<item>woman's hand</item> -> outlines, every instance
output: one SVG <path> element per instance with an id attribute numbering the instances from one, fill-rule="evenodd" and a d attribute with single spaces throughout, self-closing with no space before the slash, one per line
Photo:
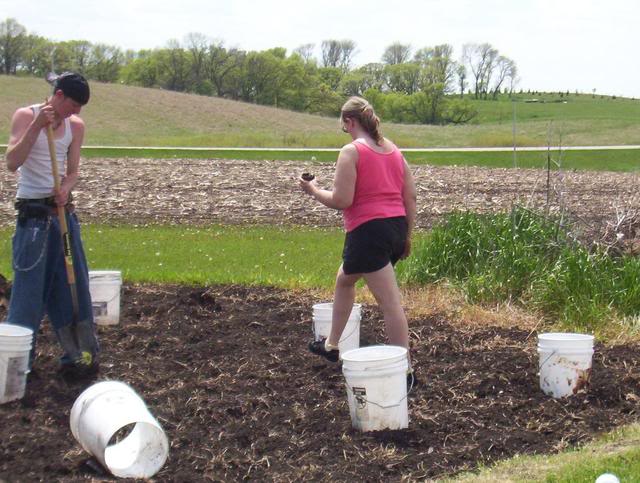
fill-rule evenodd
<path id="1" fill-rule="evenodd" d="M 299 185 L 302 190 L 307 194 L 311 196 L 314 196 L 314 194 L 317 190 L 318 189 L 317 185 L 315 181 L 315 178 L 308 181 L 306 180 L 301 176 L 300 176 L 298 180 L 299 180 Z"/>

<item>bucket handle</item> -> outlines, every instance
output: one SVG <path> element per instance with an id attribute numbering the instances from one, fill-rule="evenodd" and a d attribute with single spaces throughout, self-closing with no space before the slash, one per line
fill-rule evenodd
<path id="1" fill-rule="evenodd" d="M 547 357 L 543 362 L 539 364 L 539 370 L 548 362 L 550 358 L 554 356 L 557 352 L 557 350 L 553 350 L 549 356 L 547 356 Z"/>
<path id="2" fill-rule="evenodd" d="M 354 393 L 355 400 L 359 402 L 364 402 L 378 407 L 382 409 L 386 409 L 398 406 L 406 399 L 407 399 L 409 395 L 412 391 L 414 386 L 414 380 L 415 382 L 414 376 L 412 371 L 411 376 L 411 384 L 404 397 L 401 398 L 398 402 L 391 404 L 385 405 L 374 402 L 360 396 L 356 396 Z M 345 380 L 345 384 L 348 390 L 353 393 L 353 389 Z"/>
<path id="3" fill-rule="evenodd" d="M 341 336 L 338 343 L 342 342 L 346 340 L 354 334 L 359 328 L 361 321 L 362 320 L 358 320 L 356 324 L 353 324 L 354 326 L 351 331 L 347 336 L 345 336 L 341 334 Z M 348 320 L 347 323 L 348 325 Z"/>

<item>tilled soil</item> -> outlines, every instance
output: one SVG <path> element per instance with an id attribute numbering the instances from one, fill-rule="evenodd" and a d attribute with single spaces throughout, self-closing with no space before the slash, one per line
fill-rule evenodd
<path id="1" fill-rule="evenodd" d="M 257 161 L 206 159 L 108 159 L 90 158 L 82 160 L 81 172 L 82 176 L 75 192 L 81 220 L 90 222 L 199 224 L 228 223 L 298 224 L 328 226 L 340 226 L 341 218 L 338 212 L 326 208 L 303 194 L 298 186 L 297 178 L 304 172 L 312 172 L 320 186 L 331 187 L 334 169 L 333 165 L 308 162 L 271 160 Z M 412 168 L 418 191 L 417 227 L 428 228 L 452 211 L 467 210 L 483 213 L 507 211 L 515 203 L 553 212 L 563 211 L 577 234 L 593 241 L 606 236 L 615 238 L 615 232 L 622 232 L 628 238 L 640 238 L 640 172 L 623 173 L 578 171 L 553 171 L 547 176 L 546 170 L 418 166 Z M 11 224 L 15 213 L 11 201 L 15 195 L 15 176 L 2 169 L 0 176 L 0 221 Z"/>
<path id="2" fill-rule="evenodd" d="M 443 314 L 410 320 L 414 359 L 420 383 L 409 396 L 409 429 L 363 433 L 352 429 L 341 368 L 307 352 L 306 345 L 311 337 L 311 305 L 317 302 L 312 294 L 269 288 L 226 286 L 204 287 L 124 285 L 120 325 L 99 328 L 102 351 L 101 379 L 114 379 L 128 383 L 141 395 L 166 432 L 171 444 L 169 459 L 154 479 L 158 481 L 236 481 L 244 479 L 259 481 L 386 481 L 413 480 L 450 475 L 517 454 L 550 453 L 585 442 L 601 432 L 638 419 L 640 395 L 640 345 L 606 347 L 596 344 L 591 386 L 570 398 L 555 401 L 538 390 L 536 336 L 518 328 L 492 327 L 463 327 L 450 323 Z M 89 383 L 67 382 L 54 374 L 59 350 L 47 323 L 39 338 L 36 372 L 30 377 L 26 398 L 0 406 L 0 481 L 100 481 L 110 479 L 78 445 L 69 431 L 69 413 L 74 400 Z M 361 345 L 384 342 L 380 312 L 366 305 L 361 330 Z"/>

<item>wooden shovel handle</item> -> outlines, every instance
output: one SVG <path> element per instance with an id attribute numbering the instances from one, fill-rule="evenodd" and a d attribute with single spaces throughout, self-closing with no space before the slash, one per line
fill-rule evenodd
<path id="1" fill-rule="evenodd" d="M 72 288 L 72 299 L 77 299 L 77 292 L 74 290 L 76 281 L 74 271 L 70 237 L 66 219 L 66 211 L 64 205 L 57 205 L 58 216 L 63 243 L 64 256 L 68 282 Z M 47 129 L 47 137 L 51 161 L 51 165 L 55 191 L 58 192 L 60 188 L 58 165 L 52 126 L 48 124 Z M 75 304 L 78 300 L 73 300 Z"/>

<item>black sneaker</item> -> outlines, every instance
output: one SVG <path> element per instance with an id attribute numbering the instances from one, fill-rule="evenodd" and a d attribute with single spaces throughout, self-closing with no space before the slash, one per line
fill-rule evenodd
<path id="1" fill-rule="evenodd" d="M 339 350 L 335 349 L 330 351 L 326 351 L 325 346 L 325 339 L 321 339 L 323 340 L 309 342 L 309 348 L 310 352 L 323 357 L 332 362 L 338 362 L 339 358 Z"/>

